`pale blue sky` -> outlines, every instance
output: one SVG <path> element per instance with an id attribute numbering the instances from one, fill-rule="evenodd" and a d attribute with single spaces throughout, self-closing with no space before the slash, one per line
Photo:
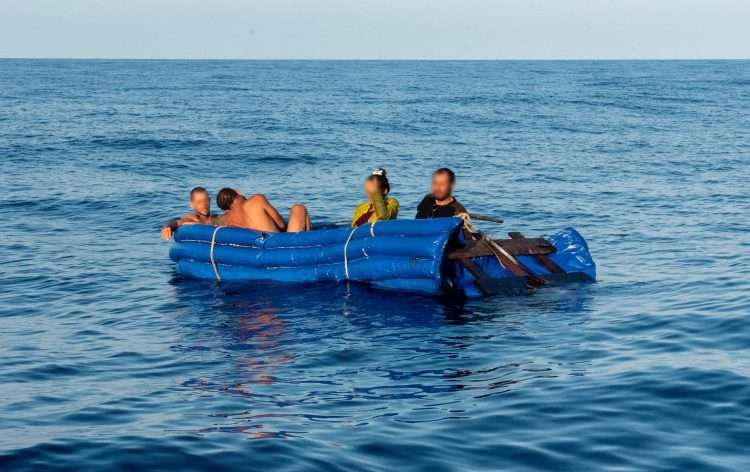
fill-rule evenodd
<path id="1" fill-rule="evenodd" d="M 750 0 L 316 0 L 0 0 L 0 57 L 193 58 L 421 58 L 498 59 L 649 58 L 750 58 Z"/>

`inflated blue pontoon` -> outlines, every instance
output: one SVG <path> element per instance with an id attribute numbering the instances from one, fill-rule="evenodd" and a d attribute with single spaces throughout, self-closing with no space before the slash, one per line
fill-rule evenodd
<path id="1" fill-rule="evenodd" d="M 240 228 L 203 225 L 184 225 L 177 230 L 170 253 L 179 274 L 190 278 L 235 281 L 269 280 L 283 282 L 356 281 L 387 289 L 434 294 L 447 294 L 474 297 L 502 292 L 523 290 L 549 283 L 572 281 L 595 281 L 595 266 L 583 237 L 570 227 L 547 239 L 522 237 L 519 233 L 511 233 L 511 239 L 504 240 L 478 239 L 474 241 L 464 239 L 463 220 L 456 218 L 439 218 L 429 220 L 404 220 L 382 221 L 355 228 L 342 227 L 298 233 L 264 233 Z"/>

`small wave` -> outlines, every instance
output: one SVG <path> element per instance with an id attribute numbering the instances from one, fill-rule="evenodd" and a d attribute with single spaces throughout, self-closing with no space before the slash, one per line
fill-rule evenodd
<path id="1" fill-rule="evenodd" d="M 186 148 L 201 146 L 209 142 L 203 139 L 187 139 L 165 138 L 146 138 L 124 137 L 95 137 L 88 142 L 84 142 L 86 145 L 93 146 L 127 150 L 142 149 Z"/>

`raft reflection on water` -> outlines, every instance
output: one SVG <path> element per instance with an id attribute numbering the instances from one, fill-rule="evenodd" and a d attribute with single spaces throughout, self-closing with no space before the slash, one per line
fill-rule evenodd
<path id="1" fill-rule="evenodd" d="M 201 399 L 206 395 L 223 399 L 212 430 L 243 432 L 254 438 L 300 436 L 323 423 L 344 423 L 356 425 L 370 421 L 374 415 L 389 414 L 406 418 L 432 409 L 431 403 L 456 402 L 450 395 L 486 396 L 521 388 L 524 382 L 541 378 L 585 374 L 585 366 L 539 366 L 512 355 L 505 359 L 471 359 L 477 343 L 518 343 L 528 331 L 542 329 L 548 314 L 569 314 L 568 323 L 585 324 L 594 288 L 588 284 L 546 290 L 533 296 L 476 300 L 465 303 L 437 300 L 432 297 L 375 290 L 356 283 L 342 285 L 331 283 L 296 285 L 274 283 L 224 284 L 174 278 L 175 322 L 185 329 L 179 349 L 187 355 L 222 363 L 207 375 L 197 372 L 181 385 L 196 391 Z M 317 307 L 316 316 L 309 316 L 311 304 Z M 232 405 L 227 413 L 226 400 Z"/>

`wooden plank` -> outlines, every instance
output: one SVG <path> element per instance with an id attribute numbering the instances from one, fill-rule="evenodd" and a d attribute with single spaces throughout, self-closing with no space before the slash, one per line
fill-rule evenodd
<path id="1" fill-rule="evenodd" d="M 509 271 L 516 277 L 525 277 L 529 285 L 538 287 L 546 283 L 543 278 L 535 274 L 516 260 L 514 256 L 534 256 L 538 262 L 546 267 L 549 272 L 554 273 L 564 272 L 545 255 L 553 253 L 557 250 L 546 240 L 542 238 L 525 238 L 520 232 L 509 233 L 512 239 L 504 240 L 492 240 L 467 241 L 465 247 L 452 251 L 446 255 L 447 258 L 457 260 L 473 274 L 477 280 L 477 285 L 483 290 L 490 286 L 489 278 L 471 259 L 476 257 L 489 256 L 497 258 L 501 265 Z M 497 248 L 498 245 L 502 251 Z"/>
<path id="2" fill-rule="evenodd" d="M 530 273 L 517 263 L 509 258 L 505 255 L 500 252 L 494 250 L 486 241 L 482 241 L 487 248 L 490 249 L 492 255 L 496 257 L 500 262 L 503 266 L 516 276 L 520 276 L 527 277 L 531 275 Z"/>
<path id="3" fill-rule="evenodd" d="M 510 254 L 514 256 L 527 255 L 543 255 L 555 253 L 556 249 L 546 240 L 542 238 L 527 238 L 522 240 L 504 239 L 498 240 L 494 240 L 497 244 Z M 485 256 L 493 256 L 494 252 L 486 245 L 479 241 L 467 241 L 465 247 L 451 251 L 447 256 L 450 259 L 455 259 Z"/>
<path id="4" fill-rule="evenodd" d="M 506 255 L 492 247 L 493 245 L 486 241 L 485 244 L 492 250 L 493 254 L 500 262 L 503 267 L 504 267 L 517 277 L 526 277 L 530 285 L 536 287 L 544 285 L 545 281 L 541 278 L 537 276 L 531 271 L 513 258 Z"/>
<path id="5" fill-rule="evenodd" d="M 550 273 L 554 274 L 558 274 L 565 273 L 555 262 L 550 259 L 544 254 L 533 254 L 534 259 L 542 264 Z M 528 240 L 519 232 L 509 232 L 508 235 L 514 240 L 520 241 L 523 240 Z"/>
<path id="6" fill-rule="evenodd" d="M 457 260 L 461 265 L 473 275 L 475 279 L 475 283 L 480 290 L 485 295 L 493 295 L 497 293 L 491 288 L 490 283 L 489 284 L 490 279 L 484 271 L 472 260 L 468 258 L 462 258 Z"/>
<path id="7" fill-rule="evenodd" d="M 507 239 L 493 240 L 505 250 L 512 255 L 523 255 L 548 254 L 556 252 L 555 247 L 550 244 L 545 238 L 526 238 L 522 240 Z"/>
<path id="8" fill-rule="evenodd" d="M 532 289 L 529 285 L 527 277 L 510 277 L 498 279 L 489 277 L 475 262 L 470 259 L 458 259 L 457 261 L 475 277 L 474 283 L 485 296 L 489 296 L 496 295 L 500 293 L 513 294 L 517 294 L 526 293 Z"/>

